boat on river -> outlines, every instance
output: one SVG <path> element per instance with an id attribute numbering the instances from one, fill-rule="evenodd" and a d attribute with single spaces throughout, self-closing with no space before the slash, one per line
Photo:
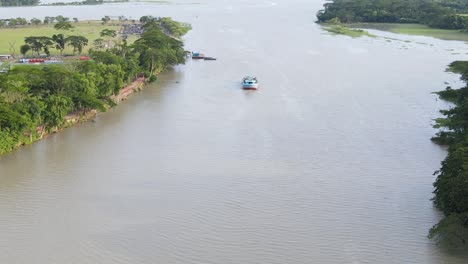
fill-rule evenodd
<path id="1" fill-rule="evenodd" d="M 249 76 L 247 76 L 243 78 L 242 82 L 242 86 L 244 90 L 254 90 L 258 89 L 259 85 L 257 78 L 255 77 Z"/>
<path id="2" fill-rule="evenodd" d="M 199 52 L 192 52 L 192 59 L 202 59 L 206 56 L 205 55 Z"/>
<path id="3" fill-rule="evenodd" d="M 216 58 L 212 57 L 204 57 L 204 60 L 216 60 Z"/>

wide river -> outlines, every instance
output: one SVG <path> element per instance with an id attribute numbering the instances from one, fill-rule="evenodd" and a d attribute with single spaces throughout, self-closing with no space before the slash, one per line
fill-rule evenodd
<path id="1" fill-rule="evenodd" d="M 448 63 L 457 59 L 468 59 L 465 43 L 421 37 L 410 37 L 375 31 L 380 37 L 354 39 L 326 34 L 313 20 L 323 1 L 297 0 L 258 1 L 203 0 L 199 3 L 181 2 L 173 4 L 124 3 L 100 6 L 0 8 L 0 17 L 39 17 L 61 15 L 83 19 L 99 19 L 105 15 L 139 17 L 143 15 L 170 16 L 192 24 L 193 30 L 185 37 L 186 48 L 217 57 L 218 61 L 190 61 L 161 76 L 158 82 L 92 122 L 71 128 L 0 158 L 0 264 L 53 264 L 219 263 L 325 263 L 329 264 L 356 263 L 384 264 L 388 263 L 449 264 L 467 263 L 466 257 L 445 252 L 426 238 L 428 230 L 441 217 L 431 204 L 433 175 L 447 151 L 428 140 L 436 132 L 431 126 L 440 109 L 448 106 L 430 93 L 445 88 L 444 81 L 459 87 L 458 76 L 444 71 Z M 262 88 L 254 93 L 240 90 L 240 79 L 247 74 L 257 75 Z"/>

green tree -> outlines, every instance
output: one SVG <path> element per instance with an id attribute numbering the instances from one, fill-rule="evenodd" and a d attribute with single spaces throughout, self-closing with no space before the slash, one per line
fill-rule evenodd
<path id="1" fill-rule="evenodd" d="M 36 25 L 36 26 L 40 24 L 42 21 L 40 19 L 34 18 L 30 20 L 31 24 Z"/>
<path id="2" fill-rule="evenodd" d="M 52 17 L 46 16 L 43 21 L 44 25 L 45 24 L 53 23 L 55 19 L 56 18 Z"/>
<path id="3" fill-rule="evenodd" d="M 158 19 L 152 16 L 147 16 L 149 15 L 140 17 L 139 21 L 144 24 L 149 22 L 151 21 L 155 21 Z"/>
<path id="4" fill-rule="evenodd" d="M 100 33 L 100 37 L 102 38 L 106 38 L 107 40 L 107 47 L 105 48 L 110 48 L 110 40 L 116 37 L 117 35 L 116 31 L 115 30 L 107 29 L 103 29 Z"/>
<path id="5" fill-rule="evenodd" d="M 111 20 L 109 16 L 103 16 L 105 17 L 101 18 L 102 24 L 106 24 Z"/>
<path id="6" fill-rule="evenodd" d="M 445 217 L 429 231 L 429 238 L 433 239 L 439 243 L 448 245 L 452 248 L 463 248 L 468 249 L 468 99 L 468 85 L 459 89 L 454 89 L 448 88 L 444 91 L 437 93 L 442 99 L 452 102 L 455 106 L 447 110 L 442 110 L 443 118 L 436 119 L 435 128 L 443 128 L 433 139 L 436 143 L 449 145 L 448 154 L 439 170 L 434 173 L 438 177 L 434 183 L 434 205 L 444 213 Z M 468 62 L 455 62 L 450 65 L 451 70 L 462 75 L 461 79 L 468 84 Z"/>
<path id="7" fill-rule="evenodd" d="M 69 20 L 70 19 L 61 15 L 58 16 L 56 16 L 55 19 L 58 23 L 68 22 Z"/>
<path id="8" fill-rule="evenodd" d="M 95 50 L 99 51 L 100 50 L 104 48 L 104 39 L 100 38 L 96 39 L 95 39 L 93 43 L 93 44 L 95 48 Z"/>
<path id="9" fill-rule="evenodd" d="M 32 37 L 26 37 L 25 39 L 25 43 L 29 45 L 31 47 L 32 51 L 36 52 L 39 57 L 40 55 L 40 51 L 41 51 L 43 47 L 43 43 L 41 42 L 40 37 L 36 37 L 30 36 Z"/>
<path id="10" fill-rule="evenodd" d="M 66 42 L 68 42 L 68 45 L 72 47 L 73 47 L 73 51 L 74 55 L 77 51 L 79 55 L 80 54 L 81 54 L 84 47 L 88 45 L 88 39 L 82 36 L 70 36 L 66 38 Z"/>
<path id="11" fill-rule="evenodd" d="M 74 27 L 70 22 L 66 21 L 61 21 L 57 23 L 54 26 L 55 29 L 58 30 L 70 30 L 74 28 Z"/>
<path id="12" fill-rule="evenodd" d="M 23 26 L 28 24 L 28 22 L 25 18 L 21 18 L 20 17 L 16 18 L 16 20 L 18 25 L 23 25 Z"/>
<path id="13" fill-rule="evenodd" d="M 13 18 L 9 20 L 8 25 L 10 27 L 17 27 L 15 26 L 19 25 L 17 19 Z"/>
<path id="14" fill-rule="evenodd" d="M 26 116 L 22 115 L 13 109 L 12 109 L 11 105 L 4 102 L 0 102 L 0 131 L 5 130 L 12 132 L 12 134 L 19 134 L 26 129 L 31 127 L 31 120 Z"/>
<path id="15" fill-rule="evenodd" d="M 57 127 L 63 124 L 66 115 L 72 107 L 72 103 L 71 99 L 65 96 L 59 95 L 51 95 L 44 100 L 45 106 L 44 117 L 44 122 L 46 126 L 47 130 L 51 131 L 52 128 Z"/>
<path id="16" fill-rule="evenodd" d="M 39 40 L 42 44 L 42 48 L 44 52 L 45 52 L 47 56 L 50 56 L 50 48 L 53 47 L 54 43 L 54 41 L 49 37 L 40 37 L 40 40 Z"/>
<path id="17" fill-rule="evenodd" d="M 28 44 L 25 44 L 20 47 L 20 51 L 23 56 L 24 57 L 25 57 L 28 51 L 32 49 L 31 48 Z"/>
<path id="18" fill-rule="evenodd" d="M 146 69 L 149 72 L 150 76 L 178 63 L 184 63 L 185 61 L 184 51 L 182 42 L 168 36 L 161 31 L 157 25 L 149 23 L 145 25 L 145 30 L 140 39 L 136 40 L 133 46 L 134 50 L 140 54 L 140 65 Z"/>
<path id="19" fill-rule="evenodd" d="M 63 52 L 66 46 L 67 40 L 64 36 L 63 34 L 57 34 L 52 36 L 52 39 L 55 44 L 55 48 L 60 51 L 60 56 L 63 56 Z"/>

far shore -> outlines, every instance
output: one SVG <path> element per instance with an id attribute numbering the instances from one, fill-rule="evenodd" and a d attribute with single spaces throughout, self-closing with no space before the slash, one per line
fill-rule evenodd
<path id="1" fill-rule="evenodd" d="M 351 24 L 343 24 L 353 28 L 373 29 L 380 30 L 400 34 L 412 35 L 433 37 L 444 40 L 468 41 L 468 33 L 457 30 L 452 30 L 432 28 L 425 25 L 419 24 L 410 24 L 388 23 L 355 23 Z"/>

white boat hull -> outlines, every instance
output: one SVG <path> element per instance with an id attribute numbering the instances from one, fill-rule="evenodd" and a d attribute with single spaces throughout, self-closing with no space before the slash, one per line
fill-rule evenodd
<path id="1" fill-rule="evenodd" d="M 258 89 L 259 85 L 257 84 L 245 84 L 244 82 L 243 87 L 243 89 L 248 90 L 254 90 Z"/>

